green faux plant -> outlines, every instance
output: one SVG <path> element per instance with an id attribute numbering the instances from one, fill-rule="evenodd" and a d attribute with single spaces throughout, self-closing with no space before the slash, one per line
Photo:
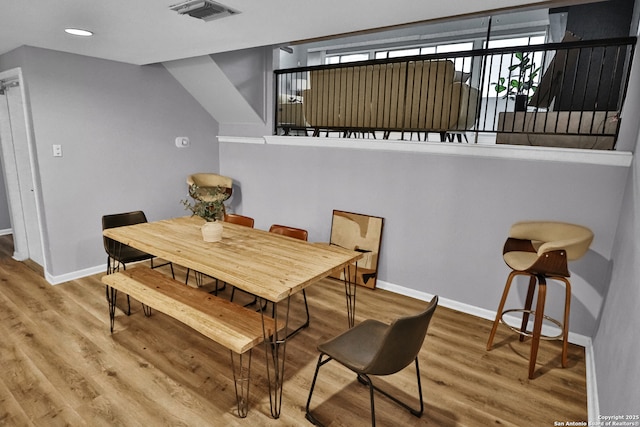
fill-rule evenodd
<path id="1" fill-rule="evenodd" d="M 215 187 L 200 187 L 194 184 L 189 187 L 189 196 L 193 199 L 193 203 L 187 199 L 181 201 L 186 210 L 190 210 L 194 214 L 204 219 L 208 222 L 212 222 L 218 220 L 222 220 L 224 215 L 225 210 L 223 202 L 229 197 L 224 187 L 217 186 Z"/>
<path id="2" fill-rule="evenodd" d="M 509 73 L 508 78 L 500 77 L 497 82 L 493 82 L 495 91 L 499 94 L 506 91 L 505 97 L 514 97 L 517 95 L 527 95 L 528 98 L 531 91 L 537 90 L 536 78 L 540 71 L 540 67 L 536 66 L 531 57 L 532 53 L 516 52 L 514 56 L 519 62 L 508 67 Z"/>

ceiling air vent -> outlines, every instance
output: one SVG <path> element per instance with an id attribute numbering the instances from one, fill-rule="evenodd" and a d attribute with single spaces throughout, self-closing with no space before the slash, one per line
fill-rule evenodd
<path id="1" fill-rule="evenodd" d="M 240 12 L 219 3 L 209 0 L 190 0 L 170 6 L 170 9 L 175 11 L 182 15 L 188 15 L 192 17 L 208 21 L 240 13 Z"/>

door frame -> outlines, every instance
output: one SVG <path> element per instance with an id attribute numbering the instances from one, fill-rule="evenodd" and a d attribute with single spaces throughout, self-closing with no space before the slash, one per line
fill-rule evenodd
<path id="1" fill-rule="evenodd" d="M 21 96 L 28 156 L 28 164 L 24 164 L 24 160 L 17 160 L 15 156 L 10 159 L 3 158 L 5 183 L 7 190 L 12 229 L 14 236 L 14 251 L 13 258 L 19 261 L 30 259 L 30 254 L 39 253 L 43 262 L 42 266 L 46 275 L 48 262 L 44 249 L 45 245 L 45 237 L 42 212 L 42 197 L 36 157 L 36 149 L 29 104 L 26 92 L 23 75 L 20 67 L 0 72 L 0 80 L 7 81 L 17 81 Z M 24 215 L 25 204 L 23 202 L 23 193 L 21 193 L 19 177 L 17 171 L 21 168 L 27 167 L 31 170 L 30 177 L 31 182 L 22 183 L 31 187 L 35 203 L 35 215 L 37 222 L 39 248 L 33 248 L 29 246 Z M 2 152 L 13 151 L 16 143 L 12 138 L 11 141 L 1 140 Z"/>

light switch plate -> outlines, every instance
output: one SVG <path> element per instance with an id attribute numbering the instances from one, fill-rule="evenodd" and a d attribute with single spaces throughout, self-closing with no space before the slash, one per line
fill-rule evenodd
<path id="1" fill-rule="evenodd" d="M 58 144 L 54 144 L 53 146 L 52 144 L 53 156 L 56 157 L 62 157 L 62 146 Z"/>

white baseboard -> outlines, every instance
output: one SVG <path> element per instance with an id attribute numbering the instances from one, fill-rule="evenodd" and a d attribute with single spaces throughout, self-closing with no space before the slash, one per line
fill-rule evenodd
<path id="1" fill-rule="evenodd" d="M 579 334 L 569 333 L 569 341 L 574 344 L 584 347 L 585 353 L 587 399 L 589 422 L 594 422 L 598 420 L 599 412 L 599 405 L 595 372 L 595 363 L 591 338 Z M 495 311 L 488 310 L 450 299 L 439 297 L 439 305 L 458 311 L 488 320 L 494 320 L 495 316 Z M 49 274 L 45 274 L 47 281 L 53 285 L 56 285 L 68 281 L 78 279 L 100 273 L 105 272 L 105 265 L 98 266 L 58 276 L 53 276 Z M 430 301 L 434 295 L 424 292 L 404 287 L 378 280 L 377 285 L 378 288 L 399 294 L 426 301 Z M 553 328 L 549 328 L 548 332 L 553 333 Z"/>
<path id="2" fill-rule="evenodd" d="M 599 407 L 599 400 L 596 377 L 595 359 L 591 339 L 589 339 L 589 344 L 585 348 L 585 360 L 586 376 L 587 398 L 588 420 L 588 424 L 594 426 L 599 425 L 600 420 L 599 419 L 600 414 Z"/>
<path id="3" fill-rule="evenodd" d="M 106 265 L 103 265 L 98 266 L 89 268 L 61 275 L 55 276 L 45 272 L 45 278 L 49 283 L 53 285 L 57 285 L 65 282 L 89 276 L 100 273 L 106 273 Z"/>
<path id="4" fill-rule="evenodd" d="M 13 234 L 13 232 L 11 228 L 7 229 L 4 229 L 0 230 L 0 236 L 2 236 L 6 235 Z"/>
<path id="5" fill-rule="evenodd" d="M 599 405 L 596 378 L 595 362 L 591 338 L 583 335 L 569 332 L 569 342 L 584 347 L 585 354 L 587 406 L 590 425 L 595 425 L 599 415 Z M 496 315 L 495 311 L 485 309 L 445 298 L 439 297 L 439 305 L 448 308 L 485 319 L 493 321 Z M 424 292 L 404 287 L 378 280 L 376 286 L 381 289 L 429 302 L 434 295 Z M 545 327 L 542 332 L 548 335 L 553 335 L 558 333 L 560 329 L 553 327 Z M 506 320 L 513 324 L 518 322 L 517 317 L 511 316 L 505 316 Z"/>

